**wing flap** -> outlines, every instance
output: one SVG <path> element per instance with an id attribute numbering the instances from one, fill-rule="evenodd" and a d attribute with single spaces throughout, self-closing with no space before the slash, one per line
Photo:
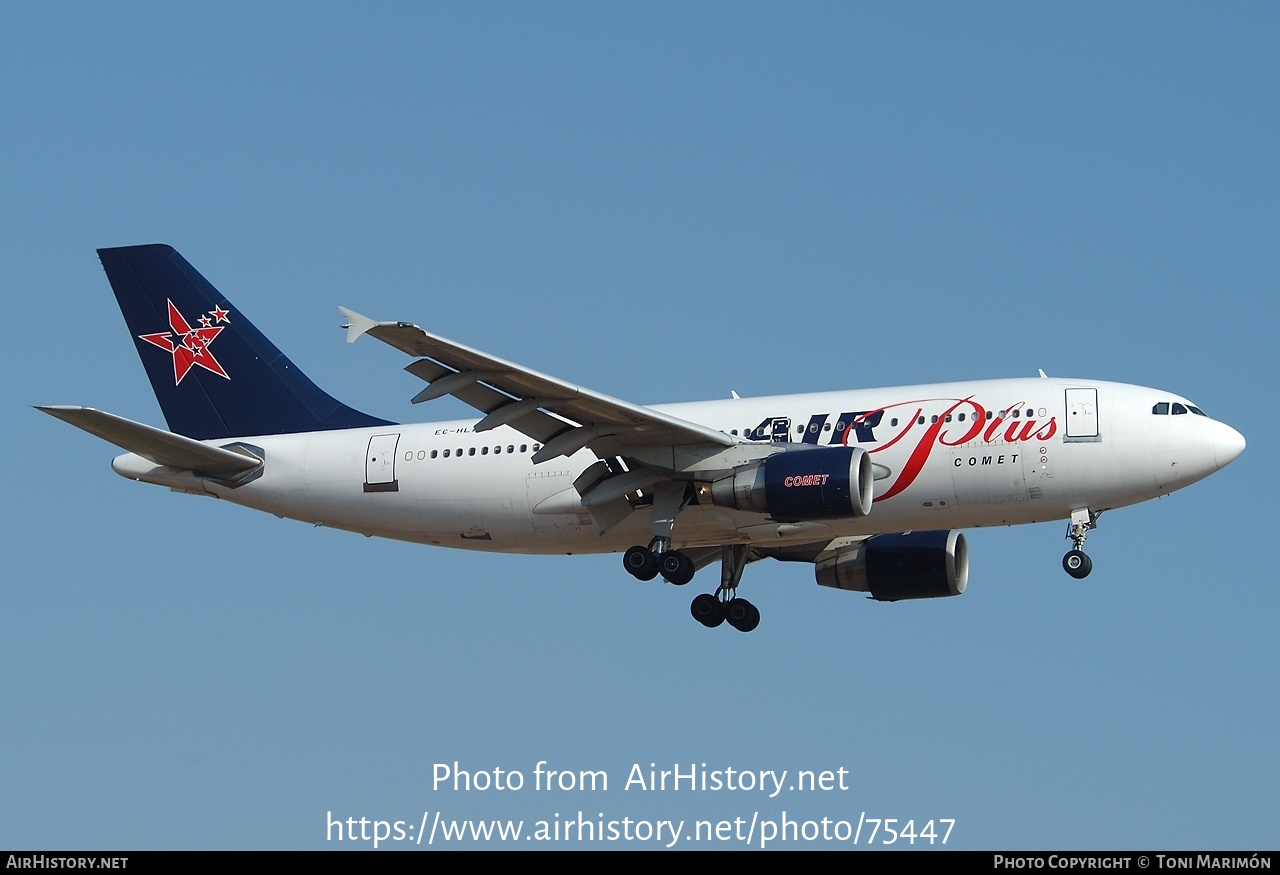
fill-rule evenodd
<path id="1" fill-rule="evenodd" d="M 262 464 L 261 460 L 245 453 L 208 445 L 195 440 L 92 408 L 58 405 L 54 406 L 37 406 L 37 409 L 157 464 L 209 475 L 229 475 L 248 471 Z"/>
<path id="2" fill-rule="evenodd" d="M 415 402 L 451 395 L 487 415 L 513 402 L 526 400 L 501 391 L 482 381 L 494 377 L 489 372 L 454 371 L 428 359 L 419 359 L 404 369 L 428 383 L 428 387 L 413 398 Z M 509 424 L 529 437 L 544 443 L 570 426 L 565 420 L 534 408 Z"/>

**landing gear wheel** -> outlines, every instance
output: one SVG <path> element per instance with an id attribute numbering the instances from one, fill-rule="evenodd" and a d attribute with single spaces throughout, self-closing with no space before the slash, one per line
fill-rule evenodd
<path id="1" fill-rule="evenodd" d="M 626 570 L 637 579 L 644 581 L 652 580 L 659 573 L 658 558 L 651 550 L 640 546 L 633 546 L 624 553 L 623 564 Z"/>
<path id="2" fill-rule="evenodd" d="M 1090 557 L 1081 550 L 1073 549 L 1066 554 L 1063 559 L 1063 567 L 1070 576 L 1077 579 L 1082 579 L 1088 576 L 1092 569 L 1092 563 Z"/>
<path id="3" fill-rule="evenodd" d="M 1072 511 L 1066 536 L 1074 546 L 1063 558 L 1063 569 L 1075 579 L 1083 579 L 1092 571 L 1092 561 L 1083 551 L 1087 533 L 1096 527 L 1098 518 L 1103 511 L 1095 511 L 1088 508 L 1079 508 Z"/>
<path id="4" fill-rule="evenodd" d="M 683 586 L 691 581 L 696 571 L 693 561 L 679 551 L 668 551 L 661 554 L 658 558 L 658 562 L 661 573 L 666 580 L 674 585 Z"/>
<path id="5" fill-rule="evenodd" d="M 734 598 L 727 603 L 725 609 L 725 619 L 736 629 L 742 632 L 749 632 L 758 627 L 760 620 L 760 612 L 751 602 L 741 598 Z"/>
<path id="6" fill-rule="evenodd" d="M 700 623 L 709 628 L 717 627 L 724 621 L 725 615 L 721 604 L 716 596 L 704 593 L 694 598 L 691 604 L 691 615 Z"/>

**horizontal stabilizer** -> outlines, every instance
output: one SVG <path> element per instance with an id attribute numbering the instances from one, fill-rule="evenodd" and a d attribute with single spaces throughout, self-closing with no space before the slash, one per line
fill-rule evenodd
<path id="1" fill-rule="evenodd" d="M 208 445 L 192 439 L 91 408 L 75 406 L 36 406 L 40 410 L 157 464 L 204 474 L 229 475 L 247 471 L 261 465 L 261 460 L 245 453 Z"/>

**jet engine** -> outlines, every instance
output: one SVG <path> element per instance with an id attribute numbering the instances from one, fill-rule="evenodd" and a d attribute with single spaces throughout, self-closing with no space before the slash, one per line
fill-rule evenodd
<path id="1" fill-rule="evenodd" d="M 820 585 L 847 590 L 869 592 L 874 599 L 885 601 L 953 596 L 963 593 L 967 585 L 968 556 L 965 538 L 961 532 L 945 530 L 878 535 L 854 545 L 821 554 L 815 561 L 816 578 Z"/>
<path id="2" fill-rule="evenodd" d="M 864 516 L 869 513 L 872 505 L 873 471 L 871 459 L 863 448 L 839 446 L 779 452 L 712 483 L 712 503 L 745 511 L 763 513 L 777 521 L 790 522 Z"/>

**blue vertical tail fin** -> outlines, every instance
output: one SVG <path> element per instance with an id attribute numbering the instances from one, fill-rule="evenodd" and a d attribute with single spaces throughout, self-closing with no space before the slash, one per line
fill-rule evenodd
<path id="1" fill-rule="evenodd" d="M 386 421 L 365 414 L 344 405 L 320 389 L 171 246 L 155 244 L 97 250 L 169 427 L 175 433 L 200 440 L 386 425 Z"/>

